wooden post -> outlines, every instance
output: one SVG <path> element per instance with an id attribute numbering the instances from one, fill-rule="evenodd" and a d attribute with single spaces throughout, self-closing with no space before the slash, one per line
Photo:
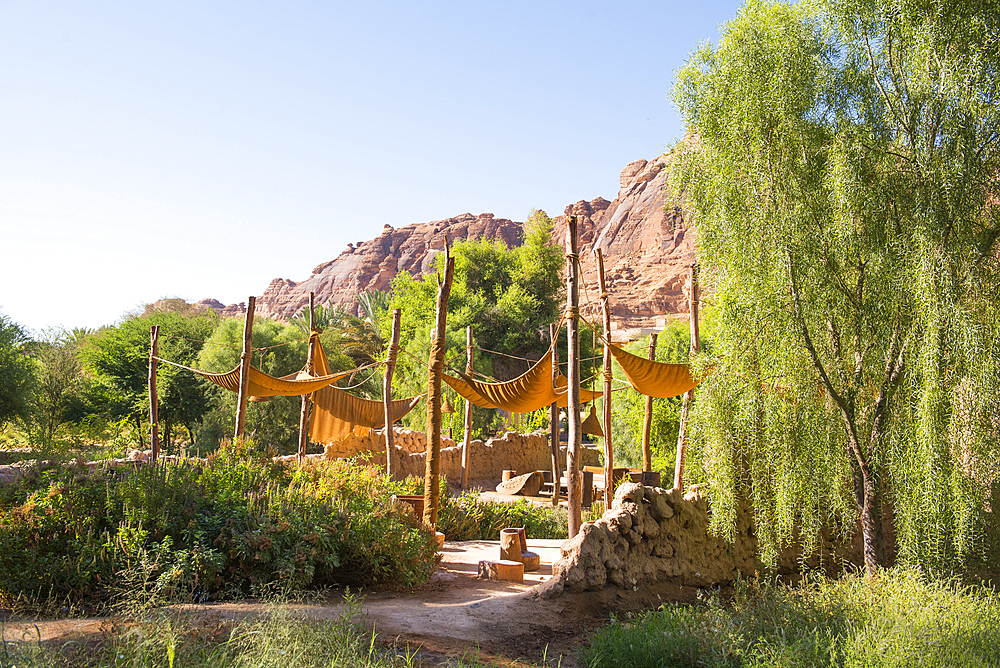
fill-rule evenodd
<path id="1" fill-rule="evenodd" d="M 568 426 L 567 476 L 568 496 L 568 534 L 571 539 L 580 531 L 582 519 L 583 483 L 580 465 L 581 435 L 580 406 L 579 315 L 579 261 L 577 239 L 577 216 L 568 216 L 567 282 L 568 376 L 568 406 L 567 410 Z"/>
<path id="2" fill-rule="evenodd" d="M 652 409 L 653 408 L 652 397 L 646 395 L 645 402 L 642 443 L 643 451 L 643 469 L 646 473 L 652 471 L 651 464 L 651 447 L 650 443 L 651 433 Z M 653 332 L 650 339 L 648 356 L 651 361 L 655 360 L 655 354 L 658 334 Z"/>
<path id="3" fill-rule="evenodd" d="M 439 494 L 440 454 L 441 442 L 441 407 L 442 399 L 441 386 L 445 355 L 447 311 L 454 270 L 454 258 L 450 256 L 447 238 L 445 238 L 445 275 L 443 283 L 439 284 L 437 296 L 437 308 L 434 335 L 431 347 L 429 365 L 427 421 L 427 443 L 424 494 L 425 499 L 423 521 L 432 529 L 436 528 Z"/>
<path id="4" fill-rule="evenodd" d="M 610 509 L 614 495 L 614 460 L 611 430 L 611 398 L 612 374 L 610 344 L 611 329 L 610 320 L 610 312 L 604 270 L 603 252 L 598 247 L 595 251 L 598 262 L 598 274 L 603 320 L 603 325 L 605 341 L 603 359 L 603 396 L 602 400 L 605 449 L 605 470 L 604 503 L 606 509 Z"/>
<path id="5" fill-rule="evenodd" d="M 552 463 L 553 489 L 551 501 L 553 506 L 558 506 L 560 502 L 561 488 L 561 473 L 559 460 L 560 450 L 560 440 L 559 411 L 558 402 L 553 402 L 550 406 L 550 440 Z M 554 384 L 559 375 L 559 360 L 557 343 L 558 331 L 556 324 L 550 324 L 551 351 L 552 361 L 552 379 Z"/>
<path id="6" fill-rule="evenodd" d="M 392 407 L 392 380 L 397 359 L 400 335 L 401 309 L 394 309 L 393 316 L 391 339 L 387 352 L 385 373 L 383 385 L 384 415 L 385 427 L 386 473 L 391 480 L 396 474 L 394 462 L 395 453 L 393 428 L 394 418 Z"/>
<path id="7" fill-rule="evenodd" d="M 462 453 L 462 489 L 468 489 L 468 479 L 470 459 L 472 424 L 472 410 L 473 404 L 465 398 L 464 423 L 464 439 Z M 466 374 L 471 378 L 474 370 L 473 335 L 472 326 L 467 326 L 467 355 Z"/>
<path id="8" fill-rule="evenodd" d="M 152 461 L 155 462 L 159 456 L 160 446 L 158 423 L 157 367 L 159 326 L 155 325 L 150 327 L 150 351 L 148 373 L 149 405 L 149 413 L 152 455 Z"/>
<path id="9" fill-rule="evenodd" d="M 300 465 L 304 458 L 308 439 L 309 414 L 311 395 L 302 395 L 301 400 L 301 406 L 299 430 L 298 451 L 298 461 Z M 315 344 L 312 336 L 314 329 L 314 292 L 310 290 L 309 299 L 309 332 L 310 336 L 307 353 L 307 358 L 305 368 L 306 373 L 313 376 L 313 372 L 315 349 Z"/>
<path id="10" fill-rule="evenodd" d="M 675 467 L 674 488 L 683 491 L 684 461 L 686 446 L 686 435 L 688 424 L 690 405 L 694 397 L 694 389 L 685 393 L 682 404 Z M 689 297 L 690 328 L 691 336 L 691 355 L 694 356 L 699 351 L 698 300 L 698 289 L 695 265 L 691 265 L 689 269 L 689 284 L 690 288 Z"/>
<path id="11" fill-rule="evenodd" d="M 243 345 L 240 364 L 240 377 L 236 421 L 234 433 L 234 440 L 242 438 L 244 434 L 245 416 L 248 397 L 249 371 L 252 358 L 252 335 L 255 306 L 255 297 L 249 295 L 248 299 L 243 338 Z"/>

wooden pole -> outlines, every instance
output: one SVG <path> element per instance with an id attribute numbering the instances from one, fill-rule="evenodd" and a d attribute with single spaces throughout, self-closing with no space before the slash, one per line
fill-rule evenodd
<path id="1" fill-rule="evenodd" d="M 240 363 L 240 377 L 236 421 L 234 433 L 234 440 L 241 439 L 244 434 L 245 416 L 248 397 L 249 371 L 252 358 L 252 335 L 255 306 L 255 297 L 251 295 L 248 299 L 243 338 L 243 345 Z"/>
<path id="2" fill-rule="evenodd" d="M 683 491 L 684 462 L 686 446 L 686 435 L 688 424 L 690 405 L 694 397 L 693 389 L 684 394 L 681 412 L 675 466 L 674 488 Z M 699 351 L 699 335 L 698 286 L 695 265 L 691 265 L 689 269 L 689 283 L 690 287 L 689 298 L 690 327 L 691 337 L 691 355 L 694 356 Z"/>
<path id="3" fill-rule="evenodd" d="M 583 483 L 580 466 L 581 434 L 580 407 L 579 312 L 579 263 L 577 233 L 577 216 L 568 216 L 567 282 L 568 376 L 568 406 L 567 410 L 568 426 L 567 476 L 568 494 L 568 534 L 571 539 L 579 532 L 582 520 Z"/>
<path id="4" fill-rule="evenodd" d="M 304 458 L 308 440 L 309 414 L 311 395 L 302 395 L 299 430 L 298 451 L 298 461 L 300 465 Z M 307 358 L 305 368 L 306 374 L 313 375 L 315 348 L 315 343 L 312 335 L 314 330 L 314 292 L 310 290 L 309 299 L 309 329 L 310 337 L 307 352 Z"/>
<path id="5" fill-rule="evenodd" d="M 612 374 L 610 344 L 611 329 L 610 320 L 610 312 L 605 277 L 603 255 L 601 248 L 597 248 L 595 252 L 598 260 L 598 276 L 603 319 L 603 325 L 605 341 L 603 357 L 603 396 L 602 400 L 605 449 L 605 474 L 604 497 L 605 508 L 610 510 L 614 494 L 614 460 L 611 430 L 612 411 L 611 398 Z"/>
<path id="6" fill-rule="evenodd" d="M 429 368 L 427 420 L 427 444 L 424 495 L 424 508 L 423 521 L 433 529 L 436 528 L 439 494 L 440 457 L 441 439 L 441 407 L 442 399 L 441 386 L 444 363 L 446 336 L 447 310 L 454 271 L 454 258 L 450 256 L 447 238 L 445 238 L 445 275 L 443 283 L 439 284 L 437 296 L 437 308 L 434 335 L 430 353 Z"/>
<path id="7" fill-rule="evenodd" d="M 553 489 L 551 501 L 552 506 L 558 506 L 560 502 L 561 486 L 561 474 L 559 458 L 560 452 L 560 440 L 559 411 L 558 402 L 553 402 L 550 406 L 550 440 L 552 463 Z M 559 360 L 557 343 L 558 331 L 556 324 L 550 324 L 550 329 L 552 365 L 552 374 L 553 386 L 559 375 Z"/>
<path id="8" fill-rule="evenodd" d="M 385 375 L 383 385 L 384 415 L 385 427 L 386 473 L 391 479 L 396 475 L 396 468 L 394 462 L 395 453 L 393 425 L 394 421 L 392 406 L 392 380 L 397 359 L 400 335 L 401 309 L 393 309 L 393 315 L 391 339 L 387 352 Z"/>
<path id="9" fill-rule="evenodd" d="M 472 410 L 473 404 L 465 398 L 464 423 L 464 439 L 462 453 L 462 489 L 468 489 L 468 479 L 470 459 L 472 424 Z M 467 343 L 466 348 L 467 354 L 466 375 L 472 377 L 474 369 L 473 336 L 473 330 L 471 325 L 467 327 Z"/>
<path id="10" fill-rule="evenodd" d="M 151 436 L 152 461 L 154 462 L 158 459 L 160 448 L 158 417 L 158 399 L 157 386 L 158 342 L 159 326 L 155 325 L 150 327 L 150 351 L 148 375 L 150 432 Z"/>
<path id="11" fill-rule="evenodd" d="M 652 412 L 653 406 L 651 396 L 645 396 L 645 405 L 642 442 L 643 452 L 643 469 L 646 473 L 652 471 L 651 456 L 651 447 L 650 443 L 651 433 Z M 650 338 L 648 358 L 652 361 L 655 360 L 655 356 L 658 334 L 653 332 Z"/>

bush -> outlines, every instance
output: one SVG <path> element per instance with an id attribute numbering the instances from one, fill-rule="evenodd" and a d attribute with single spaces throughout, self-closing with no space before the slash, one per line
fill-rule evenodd
<path id="1" fill-rule="evenodd" d="M 568 537 L 566 509 L 536 506 L 524 499 L 512 503 L 480 501 L 476 493 L 466 493 L 456 498 L 450 497 L 444 499 L 439 510 L 438 530 L 445 533 L 447 540 L 498 540 L 500 529 L 511 527 L 524 527 L 529 538 L 538 539 L 564 539 Z"/>
<path id="2" fill-rule="evenodd" d="M 421 527 L 406 509 L 388 501 L 395 488 L 380 473 L 346 462 L 325 462 L 295 470 L 260 459 L 250 459 L 248 447 L 223 449 L 204 464 L 193 462 L 90 471 L 84 466 L 40 465 L 17 484 L 0 488 L 0 581 L 4 595 L 41 604 L 67 601 L 88 606 L 140 595 L 150 599 L 201 600 L 275 589 L 292 590 L 338 585 L 416 586 L 426 580 L 432 571 L 436 545 L 432 534 Z"/>
<path id="3" fill-rule="evenodd" d="M 957 582 L 932 580 L 910 570 L 886 571 L 874 581 L 853 574 L 836 581 L 820 580 L 797 587 L 765 586 L 754 592 L 740 594 L 725 608 L 716 594 L 693 606 L 673 604 L 610 625 L 594 634 L 581 654 L 582 665 L 619 666 L 699 666 L 734 667 L 797 666 L 851 668 L 871 668 L 903 666 L 1000 666 L 1000 599 L 989 589 L 962 587 Z"/>

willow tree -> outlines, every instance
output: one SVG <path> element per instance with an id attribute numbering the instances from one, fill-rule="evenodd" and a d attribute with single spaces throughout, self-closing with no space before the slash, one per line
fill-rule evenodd
<path id="1" fill-rule="evenodd" d="M 865 565 L 870 573 L 889 560 L 896 545 L 883 545 L 883 511 L 894 509 L 899 555 L 926 563 L 964 557 L 980 546 L 980 514 L 997 473 L 998 367 L 997 323 L 1000 147 L 998 9 L 995 3 L 890 0 L 826 3 L 749 2 L 725 27 L 718 47 L 702 46 L 679 73 L 674 95 L 691 133 L 675 150 L 672 183 L 686 194 L 695 213 L 699 258 L 713 279 L 719 317 L 715 372 L 700 390 L 693 437 L 694 465 L 713 490 L 716 528 L 731 527 L 739 497 L 753 502 L 763 553 L 772 560 L 800 522 L 808 549 L 831 512 L 862 523 Z"/>

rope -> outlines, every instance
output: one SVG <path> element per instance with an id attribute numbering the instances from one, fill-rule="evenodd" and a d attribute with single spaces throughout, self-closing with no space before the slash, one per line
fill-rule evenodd
<path id="1" fill-rule="evenodd" d="M 474 349 L 481 351 L 514 359 L 531 362 L 532 363 L 539 361 L 537 360 L 531 360 L 533 359 L 508 354 L 500 352 L 474 346 Z"/>
<path id="2" fill-rule="evenodd" d="M 152 356 L 152 358 L 158 361 L 199 374 L 206 373 L 214 373 L 212 372 L 207 372 L 190 367 L 156 356 Z M 377 366 L 384 364 L 383 362 L 376 362 L 360 367 L 354 370 L 354 374 L 358 373 Z"/>
<path id="3" fill-rule="evenodd" d="M 377 370 L 373 370 L 371 374 L 365 379 L 357 384 L 345 387 L 338 387 L 337 389 L 345 390 L 349 390 L 354 389 L 363 385 L 373 378 L 377 372 Z M 352 378 L 363 369 L 359 369 L 351 376 Z M 368 366 L 374 366 L 373 364 Z"/>

